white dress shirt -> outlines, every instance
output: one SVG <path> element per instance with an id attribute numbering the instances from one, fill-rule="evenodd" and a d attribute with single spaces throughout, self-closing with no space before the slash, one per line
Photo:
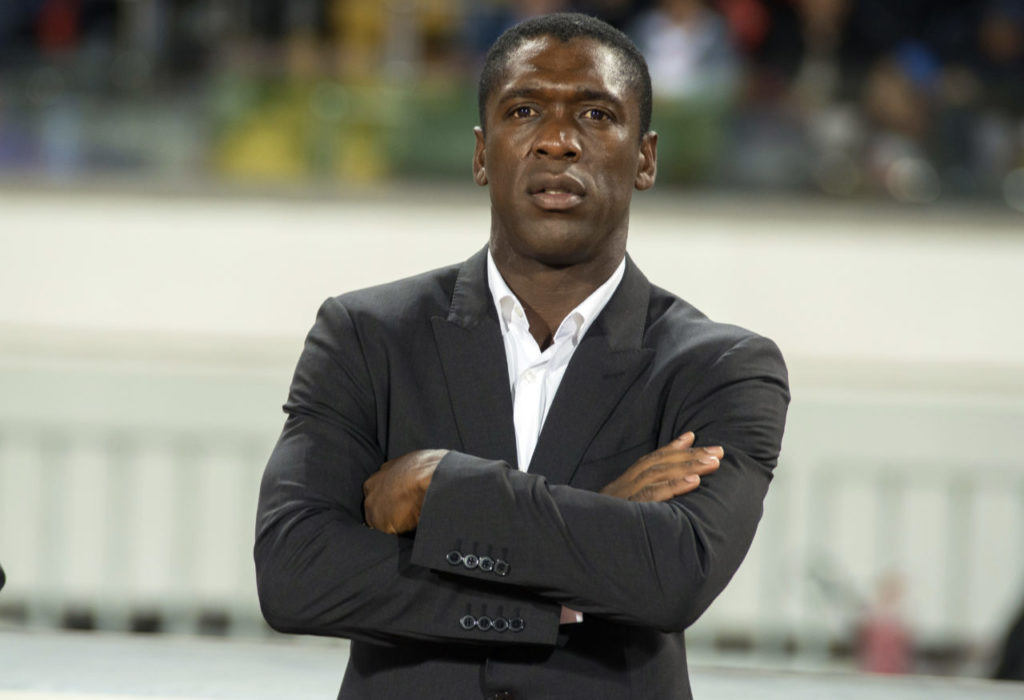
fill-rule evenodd
<path id="1" fill-rule="evenodd" d="M 542 352 L 529 330 L 529 325 L 524 309 L 501 275 L 488 250 L 487 259 L 488 285 L 500 320 L 513 402 L 518 468 L 527 471 L 546 417 L 573 353 L 590 326 L 606 305 L 622 280 L 625 268 L 625 258 L 607 280 L 565 317 L 554 335 L 552 344 Z"/>

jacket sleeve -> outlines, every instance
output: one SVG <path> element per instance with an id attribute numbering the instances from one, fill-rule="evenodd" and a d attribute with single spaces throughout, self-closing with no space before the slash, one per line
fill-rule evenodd
<path id="1" fill-rule="evenodd" d="M 526 589 L 499 582 L 456 577 L 411 563 L 412 537 L 388 535 L 366 527 L 362 511 L 362 484 L 386 459 L 379 440 L 374 396 L 368 368 L 356 329 L 342 302 L 329 299 L 323 306 L 305 344 L 286 403 L 287 421 L 264 473 L 259 496 L 254 554 L 260 603 L 266 620 L 279 631 L 346 637 L 384 643 L 413 640 L 499 644 L 555 644 L 560 606 Z M 512 624 L 465 625 L 467 614 L 472 621 L 501 619 Z"/>
<path id="2" fill-rule="evenodd" d="M 731 579 L 750 546 L 780 448 L 789 394 L 785 367 L 777 347 L 763 337 L 747 336 L 721 353 L 693 386 L 671 386 L 666 404 L 666 439 L 693 429 L 700 445 L 723 445 L 725 456 L 718 471 L 704 478 L 697 490 L 664 503 L 635 503 L 568 486 L 548 484 L 543 478 L 459 453 L 450 453 L 438 467 L 426 497 L 412 553 L 412 563 L 478 580 L 494 579 L 494 572 L 452 563 L 445 557 L 470 543 L 482 543 L 506 554 L 509 566 L 502 579 L 583 612 L 618 622 L 671 631 L 683 630 L 697 619 Z"/>

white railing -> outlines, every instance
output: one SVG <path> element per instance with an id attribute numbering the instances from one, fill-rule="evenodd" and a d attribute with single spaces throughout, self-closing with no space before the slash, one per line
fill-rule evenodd
<path id="1" fill-rule="evenodd" d="M 155 430 L 9 425 L 0 430 L 0 558 L 9 578 L 0 600 L 0 616 L 19 617 L 33 627 L 60 627 L 72 616 L 101 629 L 126 630 L 147 620 L 165 630 L 192 633 L 212 625 L 239 636 L 265 631 L 256 602 L 251 551 L 257 484 L 275 435 L 222 431 Z M 991 465 L 975 472 L 966 453 L 961 466 L 926 464 L 858 464 L 839 456 L 805 468 L 797 459 L 781 464 L 755 545 L 736 579 L 691 633 L 694 641 L 744 637 L 753 648 L 787 644 L 812 655 L 849 636 L 878 579 L 892 572 L 904 579 L 906 621 L 921 644 L 975 644 L 991 638 L 1003 616 L 1024 592 L 1024 563 L 1018 554 L 1024 531 L 1024 473 Z"/>
<path id="2" fill-rule="evenodd" d="M 274 437 L 270 435 L 188 432 L 166 432 L 22 426 L 0 432 L 0 550 L 8 579 L 0 608 L 25 619 L 30 626 L 57 627 L 74 615 L 101 629 L 128 630 L 141 619 L 157 619 L 164 630 L 196 631 L 208 624 L 221 624 L 232 633 L 253 633 L 262 630 L 255 594 L 251 551 L 258 480 Z"/>
<path id="3" fill-rule="evenodd" d="M 896 580 L 902 591 L 898 609 L 917 649 L 945 650 L 970 656 L 982 665 L 1024 599 L 1024 471 L 1017 465 L 987 465 L 982 455 L 961 454 L 963 462 L 934 463 L 896 462 L 858 463 L 840 455 L 803 468 L 797 457 L 781 464 L 767 501 L 765 516 L 747 560 L 724 594 L 697 624 L 691 636 L 708 641 L 746 636 L 752 646 L 821 655 L 828 649 L 853 643 L 857 628 L 878 605 L 880 584 Z"/>

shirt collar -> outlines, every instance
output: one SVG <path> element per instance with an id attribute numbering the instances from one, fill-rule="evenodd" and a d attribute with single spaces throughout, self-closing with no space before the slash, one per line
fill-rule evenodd
<path id="1" fill-rule="evenodd" d="M 625 270 L 625 257 L 607 280 L 570 312 L 562 322 L 554 337 L 557 340 L 571 335 L 573 345 L 577 345 L 597 317 L 609 301 L 622 280 Z M 511 325 L 521 326 L 524 330 L 528 330 L 528 323 L 522 306 L 501 275 L 497 268 L 489 249 L 487 255 L 487 270 L 488 286 L 500 320 L 503 334 L 508 333 Z"/>

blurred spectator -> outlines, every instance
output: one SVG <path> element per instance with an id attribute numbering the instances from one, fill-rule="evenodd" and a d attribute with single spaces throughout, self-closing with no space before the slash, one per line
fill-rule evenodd
<path id="1" fill-rule="evenodd" d="M 902 617 L 903 585 L 902 577 L 892 574 L 884 577 L 879 583 L 875 601 L 865 612 L 860 624 L 858 639 L 858 656 L 861 670 L 874 673 L 899 674 L 909 673 L 911 669 L 911 635 Z"/>
<path id="2" fill-rule="evenodd" d="M 745 77 L 742 102 L 734 117 L 726 179 L 744 186 L 776 188 L 803 187 L 815 176 L 811 169 L 824 170 L 822 189 L 847 195 L 859 179 L 849 153 L 858 147 L 861 129 L 849 106 L 839 102 L 840 65 L 839 52 L 849 9 L 848 0 L 721 0 L 721 4 L 745 57 Z"/>
<path id="3" fill-rule="evenodd" d="M 502 30 L 525 17 L 561 9 L 593 13 L 630 32 L 648 58 L 655 90 L 654 128 L 660 132 L 660 179 L 666 183 L 713 183 L 780 190 L 812 189 L 838 196 L 881 194 L 907 203 L 926 203 L 945 196 L 1002 196 L 1019 210 L 1024 202 L 1024 0 L 620 0 L 405 0 L 384 3 L 373 0 L 251 0 L 241 4 L 223 0 L 6 0 L 0 3 L 0 168 L 66 177 L 81 173 L 125 171 L 369 180 L 396 174 L 461 176 L 464 170 L 462 111 L 474 121 L 471 96 L 482 52 Z"/>
<path id="4" fill-rule="evenodd" d="M 739 77 L 739 63 L 727 25 L 722 16 L 702 0 L 658 0 L 653 7 L 636 18 L 629 32 L 647 59 L 652 81 L 655 127 L 659 132 L 659 173 L 671 180 L 689 182 L 706 179 L 715 169 L 720 159 L 725 119 L 734 100 Z"/>
<path id="5" fill-rule="evenodd" d="M 570 4 L 573 10 L 599 17 L 618 29 L 625 31 L 639 13 L 646 11 L 654 0 L 579 0 Z"/>
<path id="6" fill-rule="evenodd" d="M 736 84 L 738 76 L 738 64 L 726 23 L 720 15 L 712 10 L 703 0 L 659 0 L 651 10 L 640 15 L 631 27 L 631 34 L 648 61 L 655 96 L 663 99 L 716 98 L 730 95 Z"/>
<path id="7" fill-rule="evenodd" d="M 1024 681 L 1024 608 L 1023 606 L 1012 624 L 1004 641 L 993 677 L 997 679 L 1008 680 Z"/>
<path id="8" fill-rule="evenodd" d="M 477 69 L 482 64 L 483 58 L 491 45 L 503 31 L 526 18 L 552 12 L 576 10 L 567 0 L 525 0 L 521 2 L 513 2 L 509 0 L 487 0 L 470 4 L 467 10 L 465 41 L 477 58 Z"/>
<path id="9" fill-rule="evenodd" d="M 985 106 L 1019 118 L 1024 110 L 1024 90 L 1021 83 L 1024 78 L 1024 0 L 996 0 L 988 4 L 978 27 L 978 50 L 975 64 L 977 73 L 985 89 Z"/>
<path id="10" fill-rule="evenodd" d="M 1024 90 L 1021 83 L 1024 78 L 1024 0 L 996 0 L 987 6 L 978 30 L 978 49 L 975 67 L 978 83 L 985 88 L 977 91 L 976 122 L 972 165 L 984 185 L 995 184 L 1016 168 L 1024 167 Z"/>
<path id="11" fill-rule="evenodd" d="M 930 125 L 930 114 L 927 97 L 927 85 L 931 82 L 935 67 L 929 65 L 915 74 L 913 63 L 915 57 L 907 55 L 910 51 L 876 60 L 866 78 L 862 96 L 863 112 L 871 132 L 865 156 L 867 171 L 871 181 L 900 201 L 923 203 L 938 197 L 938 182 L 932 166 L 928 161 L 924 148 Z M 920 58 L 921 63 L 931 63 L 928 58 Z"/>

